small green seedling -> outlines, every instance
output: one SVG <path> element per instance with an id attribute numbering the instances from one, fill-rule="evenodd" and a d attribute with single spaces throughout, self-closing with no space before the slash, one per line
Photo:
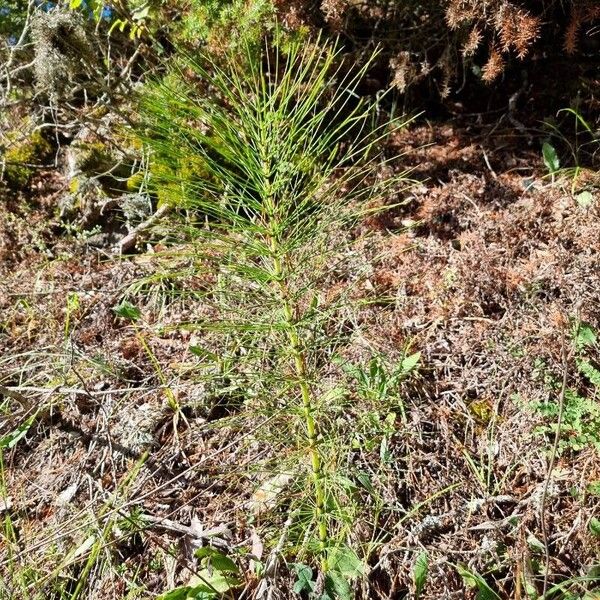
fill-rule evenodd
<path id="1" fill-rule="evenodd" d="M 243 585 L 239 575 L 239 568 L 230 557 L 211 547 L 202 547 L 195 552 L 195 556 L 200 559 L 201 568 L 191 579 L 188 585 L 178 587 L 163 594 L 156 600 L 215 600 Z"/>

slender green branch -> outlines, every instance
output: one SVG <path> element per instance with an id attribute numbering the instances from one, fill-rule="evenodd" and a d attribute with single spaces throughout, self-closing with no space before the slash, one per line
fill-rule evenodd
<path id="1" fill-rule="evenodd" d="M 270 240 L 273 254 L 273 272 L 285 321 L 287 337 L 289 342 L 291 355 L 293 356 L 297 388 L 301 395 L 303 414 L 307 435 L 307 443 L 311 466 L 311 471 L 314 489 L 315 509 L 321 559 L 321 567 L 325 573 L 328 569 L 325 553 L 328 539 L 328 533 L 326 517 L 325 494 L 322 461 L 318 445 L 319 432 L 317 423 L 314 417 L 315 403 L 314 396 L 308 381 L 305 350 L 301 342 L 300 332 L 294 314 L 294 310 L 289 295 L 286 277 L 277 242 L 273 236 Z"/>

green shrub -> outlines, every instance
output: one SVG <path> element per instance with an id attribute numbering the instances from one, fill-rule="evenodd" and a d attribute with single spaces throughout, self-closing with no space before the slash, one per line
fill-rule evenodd
<path id="1" fill-rule="evenodd" d="M 184 5 L 185 15 L 180 24 L 175 30 L 175 38 L 186 44 L 202 42 L 206 43 L 212 51 L 218 53 L 250 43 L 257 43 L 261 41 L 266 29 L 272 27 L 276 13 L 274 3 L 270 0 L 192 0 Z"/>

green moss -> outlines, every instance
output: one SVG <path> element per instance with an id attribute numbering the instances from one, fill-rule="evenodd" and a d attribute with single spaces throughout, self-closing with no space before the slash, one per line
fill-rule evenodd
<path id="1" fill-rule="evenodd" d="M 86 175 L 97 175 L 110 169 L 115 164 L 115 159 L 107 145 L 99 141 L 92 141 L 88 142 L 82 142 L 74 144 L 75 157 L 77 168 Z"/>
<path id="2" fill-rule="evenodd" d="M 130 166 L 120 150 L 116 150 L 115 145 L 98 139 L 91 139 L 87 140 L 79 140 L 73 143 L 70 149 L 76 172 L 87 178 L 94 178 L 99 182 L 106 194 L 113 196 L 127 189 L 127 179 L 131 176 Z"/>
<path id="3" fill-rule="evenodd" d="M 52 150 L 52 146 L 44 136 L 39 128 L 24 139 L 18 139 L 18 134 L 8 135 L 9 139 L 15 140 L 11 146 L 6 150 L 5 155 L 6 167 L 5 176 L 9 186 L 16 189 L 26 185 L 35 171 L 35 167 L 29 166 L 39 164 Z"/>
<path id="4" fill-rule="evenodd" d="M 211 177 L 206 167 L 205 160 L 201 157 L 191 153 L 185 154 L 178 160 L 178 164 L 173 168 L 163 163 L 159 160 L 154 162 L 151 168 L 151 186 L 155 192 L 158 199 L 158 205 L 167 204 L 171 204 L 174 202 L 185 203 L 187 193 L 194 193 L 190 186 L 200 181 L 208 179 Z"/>
<path id="5" fill-rule="evenodd" d="M 75 194 L 79 191 L 80 183 L 79 179 L 75 177 L 69 183 L 69 191 L 71 194 Z"/>
<path id="6" fill-rule="evenodd" d="M 137 192 L 142 184 L 144 178 L 144 174 L 140 171 L 138 171 L 128 178 L 126 182 L 126 190 L 133 192 Z"/>

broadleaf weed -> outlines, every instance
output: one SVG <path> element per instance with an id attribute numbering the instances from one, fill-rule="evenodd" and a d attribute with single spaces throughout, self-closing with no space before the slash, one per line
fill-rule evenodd
<path id="1" fill-rule="evenodd" d="M 591 446 L 600 452 L 600 404 L 597 397 L 600 392 L 600 370 L 594 364 L 589 355 L 597 346 L 597 333 L 588 323 L 579 322 L 574 325 L 571 338 L 575 348 L 575 363 L 578 374 L 586 382 L 591 393 L 586 393 L 576 387 L 566 387 L 564 394 L 564 407 L 558 449 L 561 453 L 568 450 L 577 452 Z M 557 402 L 549 401 L 532 404 L 533 410 L 545 418 L 549 422 L 538 427 L 536 432 L 544 434 L 556 434 L 559 409 Z M 561 386 L 554 374 L 550 373 L 542 362 L 538 362 L 538 373 L 548 388 L 555 391 Z"/>

